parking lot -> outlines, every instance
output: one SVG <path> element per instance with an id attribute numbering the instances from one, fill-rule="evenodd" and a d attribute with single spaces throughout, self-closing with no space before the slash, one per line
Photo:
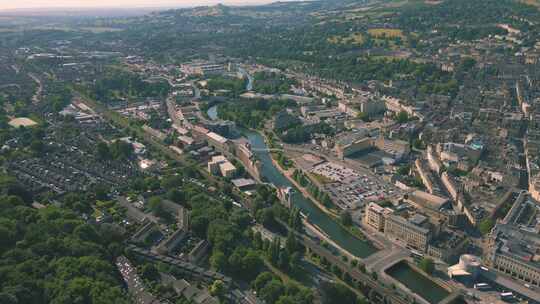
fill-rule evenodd
<path id="1" fill-rule="evenodd" d="M 323 185 L 323 189 L 328 192 L 333 200 L 340 208 L 353 210 L 361 208 L 366 204 L 372 201 L 380 201 L 396 195 L 398 190 L 392 185 L 381 180 L 375 176 L 370 174 L 362 174 L 357 171 L 334 162 L 325 162 L 314 167 L 310 172 L 322 176 L 332 181 Z"/>

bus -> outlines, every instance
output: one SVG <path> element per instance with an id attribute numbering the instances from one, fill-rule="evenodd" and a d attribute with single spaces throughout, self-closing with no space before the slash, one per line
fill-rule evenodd
<path id="1" fill-rule="evenodd" d="M 425 256 L 420 252 L 416 250 L 412 249 L 410 251 L 410 256 L 414 258 L 415 259 L 421 259 Z"/>
<path id="2" fill-rule="evenodd" d="M 512 297 L 514 297 L 512 292 L 502 292 L 504 293 L 500 293 L 500 299 L 503 300 L 510 300 L 514 298 Z"/>
<path id="3" fill-rule="evenodd" d="M 478 284 L 474 284 L 474 289 L 481 290 L 486 290 L 490 289 L 490 286 L 486 283 L 476 283 Z"/>

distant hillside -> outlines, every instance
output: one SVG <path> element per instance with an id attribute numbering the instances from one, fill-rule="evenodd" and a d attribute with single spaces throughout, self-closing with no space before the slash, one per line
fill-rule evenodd
<path id="1" fill-rule="evenodd" d="M 538 7 L 540 7 L 540 0 L 516 0 L 519 2 L 530 5 Z"/>

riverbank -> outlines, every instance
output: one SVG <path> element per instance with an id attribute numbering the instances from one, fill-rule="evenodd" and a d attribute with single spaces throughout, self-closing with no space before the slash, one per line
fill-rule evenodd
<path id="1" fill-rule="evenodd" d="M 278 188 L 285 188 L 290 187 L 295 189 L 296 191 L 292 193 L 290 199 L 291 205 L 299 208 L 301 212 L 309 216 L 309 221 L 323 233 L 342 248 L 359 258 L 364 259 L 379 251 L 378 248 L 372 245 L 372 243 L 363 238 L 356 237 L 348 230 L 341 226 L 337 220 L 318 207 L 312 199 L 309 199 L 307 195 L 303 195 L 300 190 L 287 175 L 282 168 L 273 161 L 267 144 L 264 137 L 261 132 L 245 129 L 243 133 L 249 141 L 256 156 L 261 162 L 262 168 L 261 172 L 264 178 Z"/>
<path id="2" fill-rule="evenodd" d="M 438 303 L 450 295 L 452 291 L 448 286 L 442 285 L 413 264 L 406 260 L 402 260 L 388 267 L 383 270 L 383 274 L 387 276 L 403 290 L 404 290 L 415 296 L 416 299 L 422 303 L 430 304 L 434 304 Z"/>
<path id="3" fill-rule="evenodd" d="M 341 223 L 339 215 L 333 210 L 329 209 L 312 195 L 307 189 L 303 187 L 292 177 L 295 167 L 286 170 L 282 168 L 276 159 L 273 156 L 270 152 L 270 158 L 274 167 L 276 167 L 282 175 L 288 179 L 302 194 L 306 198 L 310 200 L 316 207 L 327 215 L 340 226 L 354 237 L 361 241 L 368 242 L 380 251 L 385 248 L 378 242 L 374 242 L 370 239 L 361 231 L 357 228 L 352 226 L 348 227 Z M 337 248 L 345 255 L 350 258 L 359 259 L 363 259 L 352 254 L 337 244 L 332 240 L 322 231 L 317 227 L 310 224 L 306 221 L 311 227 L 313 232 L 317 234 L 318 236 Z M 267 144 L 269 141 L 265 133 L 257 131 L 262 136 Z"/>
<path id="4" fill-rule="evenodd" d="M 317 227 L 310 223 L 309 221 L 304 219 L 303 222 L 304 226 L 317 236 L 322 240 L 323 240 L 334 247 L 339 250 L 341 254 L 345 256 L 349 259 L 352 260 L 362 260 L 362 259 L 352 254 L 340 246 L 332 240 L 322 231 Z"/>

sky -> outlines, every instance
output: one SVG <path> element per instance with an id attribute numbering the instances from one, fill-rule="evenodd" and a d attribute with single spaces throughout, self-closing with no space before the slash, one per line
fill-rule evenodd
<path id="1" fill-rule="evenodd" d="M 0 0 L 0 10 L 11 9 L 44 8 L 54 9 L 55 8 L 102 8 L 106 7 L 125 8 L 163 7 L 182 7 L 202 5 L 213 5 L 219 3 L 234 5 L 259 4 L 275 2 L 271 0 Z"/>

